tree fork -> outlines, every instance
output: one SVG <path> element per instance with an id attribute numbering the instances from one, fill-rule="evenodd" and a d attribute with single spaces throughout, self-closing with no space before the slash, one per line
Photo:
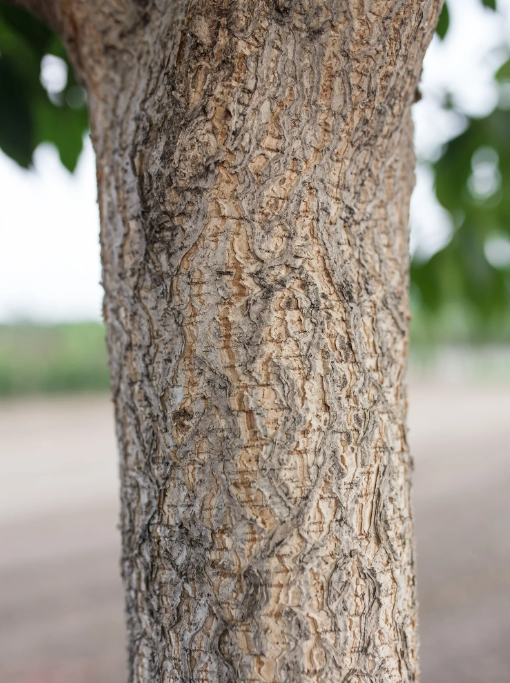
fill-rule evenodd
<path id="1" fill-rule="evenodd" d="M 411 111 L 424 54 L 440 11 L 441 0 L 63 0 L 43 3 L 44 14 L 60 30 L 88 92 L 92 134 L 97 157 L 106 324 L 121 463 L 123 575 L 126 591 L 130 683 L 256 683 L 405 683 L 417 680 L 416 596 L 404 377 L 408 339 L 408 205 L 414 181 Z"/>

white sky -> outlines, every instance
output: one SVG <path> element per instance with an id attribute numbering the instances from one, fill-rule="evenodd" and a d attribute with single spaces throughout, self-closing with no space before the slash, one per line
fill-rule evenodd
<path id="1" fill-rule="evenodd" d="M 100 284 L 99 229 L 93 152 L 88 140 L 77 170 L 72 176 L 60 164 L 56 151 L 49 145 L 41 146 L 36 152 L 34 170 L 24 171 L 0 152 L 0 322 L 27 319 L 46 321 L 100 319 L 102 292 Z M 489 11 L 481 8 L 479 0 L 450 0 L 452 25 L 448 39 L 443 44 L 435 37 L 426 58 L 422 86 L 424 98 L 415 108 L 417 153 L 422 160 L 433 159 L 442 143 L 463 124 L 455 116 L 441 113 L 437 104 L 446 88 L 453 92 L 456 102 L 471 115 L 482 115 L 491 110 L 497 99 L 497 92 L 492 80 L 492 73 L 505 58 L 504 37 L 510 35 L 510 28 Z M 431 173 L 425 162 L 417 171 L 418 183 L 412 203 L 412 249 L 425 255 L 433 253 L 447 241 L 451 229 L 448 215 L 434 202 Z M 510 0 L 501 0 L 500 7 L 510 10 Z"/>
<path id="2" fill-rule="evenodd" d="M 0 155 L 0 322 L 29 318 L 44 321 L 100 319 L 102 292 L 100 284 L 99 226 L 93 150 L 88 140 L 75 174 L 71 175 L 60 163 L 56 150 L 48 144 L 38 148 L 35 155 L 35 167 L 33 171 L 25 171 L 4 155 Z"/>

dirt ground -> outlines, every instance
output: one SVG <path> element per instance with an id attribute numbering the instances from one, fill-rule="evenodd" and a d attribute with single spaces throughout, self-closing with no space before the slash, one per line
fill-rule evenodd
<path id="1" fill-rule="evenodd" d="M 118 569 L 117 494 L 116 461 L 111 403 L 107 398 L 94 396 L 0 402 L 0 682 L 5 683 L 124 683 L 124 661 L 122 595 Z M 410 441 L 415 460 L 415 511 L 418 542 L 422 683 L 509 683 L 510 671 L 510 387 L 454 385 L 438 382 L 410 385 Z"/>

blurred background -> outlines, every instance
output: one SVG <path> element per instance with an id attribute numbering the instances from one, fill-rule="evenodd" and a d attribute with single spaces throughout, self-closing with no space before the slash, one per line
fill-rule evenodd
<path id="1" fill-rule="evenodd" d="M 0 4 L 0 454 L 0 680 L 5 683 L 118 683 L 125 681 L 123 603 L 119 572 L 117 459 L 101 311 L 99 232 L 93 153 L 88 135 L 85 94 L 75 79 L 61 44 L 44 26 L 21 11 Z M 510 0 L 449 0 L 424 63 L 420 101 L 415 105 L 417 182 L 411 209 L 412 305 L 411 354 L 409 374 L 410 441 L 415 463 L 414 494 L 418 550 L 422 683 L 508 683 L 510 675 L 510 265 Z"/>

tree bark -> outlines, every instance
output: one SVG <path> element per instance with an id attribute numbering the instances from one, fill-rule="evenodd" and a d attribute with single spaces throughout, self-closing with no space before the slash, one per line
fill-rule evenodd
<path id="1" fill-rule="evenodd" d="M 417 680 L 417 630 L 410 478 L 412 466 L 406 441 L 404 380 L 408 339 L 408 205 L 414 181 L 411 110 L 424 53 L 438 16 L 441 0 L 157 0 L 86 2 L 63 3 L 59 16 L 70 50 L 88 88 L 93 139 L 97 155 L 106 319 L 121 464 L 123 575 L 126 591 L 130 683 L 307 683 L 403 683 Z"/>

